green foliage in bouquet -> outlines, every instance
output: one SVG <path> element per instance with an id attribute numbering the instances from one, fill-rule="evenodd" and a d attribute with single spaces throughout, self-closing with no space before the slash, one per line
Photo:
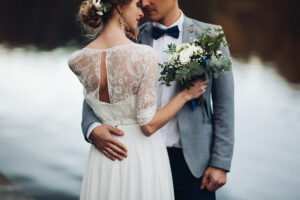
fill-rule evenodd
<path id="1" fill-rule="evenodd" d="M 159 65 L 163 68 L 162 69 L 160 81 L 170 87 L 170 82 L 175 81 L 179 81 L 184 88 L 189 88 L 194 80 L 201 79 L 210 79 L 213 75 L 216 79 L 223 72 L 230 71 L 231 67 L 231 63 L 230 59 L 226 58 L 220 50 L 221 46 L 228 46 L 228 43 L 225 41 L 223 29 L 215 29 L 215 33 L 213 36 L 211 33 L 211 28 L 207 28 L 197 39 L 193 39 L 191 42 L 183 44 L 177 47 L 173 44 L 168 45 L 168 50 L 166 51 L 169 55 L 169 61 Z"/>

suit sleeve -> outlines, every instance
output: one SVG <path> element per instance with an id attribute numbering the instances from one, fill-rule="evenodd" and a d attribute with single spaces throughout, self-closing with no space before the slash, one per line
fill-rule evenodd
<path id="1" fill-rule="evenodd" d="M 220 168 L 228 172 L 230 171 L 231 163 L 233 154 L 234 140 L 234 83 L 233 74 L 232 70 L 228 72 L 221 75 L 217 78 L 213 78 L 212 87 L 213 114 L 213 132 L 214 136 L 212 149 L 212 153 L 210 162 L 210 166 Z M 230 53 L 228 47 L 223 47 L 221 50 L 226 57 L 230 59 Z"/>
<path id="2" fill-rule="evenodd" d="M 97 122 L 102 123 L 100 119 L 97 118 L 97 117 L 90 106 L 84 100 L 83 104 L 82 115 L 82 120 L 81 125 L 82 131 L 86 141 L 90 143 L 90 141 L 87 137 L 87 134 L 89 126 L 95 122 Z"/>

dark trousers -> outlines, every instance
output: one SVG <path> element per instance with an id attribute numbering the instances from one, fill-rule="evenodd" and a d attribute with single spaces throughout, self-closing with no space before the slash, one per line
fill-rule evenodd
<path id="1" fill-rule="evenodd" d="M 184 158 L 183 153 L 181 148 L 167 148 L 169 156 L 172 174 L 175 194 L 175 200 L 214 200 L 216 199 L 215 194 L 215 192 L 211 192 L 206 189 L 202 190 L 200 189 L 201 183 L 202 178 L 195 178 L 191 173 Z"/>

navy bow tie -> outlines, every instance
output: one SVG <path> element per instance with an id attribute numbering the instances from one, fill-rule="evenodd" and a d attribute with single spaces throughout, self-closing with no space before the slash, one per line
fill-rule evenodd
<path id="1" fill-rule="evenodd" d="M 170 28 L 166 29 L 162 29 L 158 27 L 154 26 L 153 25 L 152 36 L 156 41 L 158 39 L 165 34 L 167 34 L 177 39 L 179 38 L 179 29 L 177 25 L 175 26 L 174 26 Z"/>

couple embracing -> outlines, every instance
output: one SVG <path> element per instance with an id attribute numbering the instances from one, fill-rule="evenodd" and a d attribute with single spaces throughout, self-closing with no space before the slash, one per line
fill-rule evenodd
<path id="1" fill-rule="evenodd" d="M 84 96 L 82 126 L 82 130 L 86 140 L 92 144 L 89 153 L 87 165 L 83 178 L 80 199 L 85 200 L 209 200 L 215 199 L 215 191 L 225 184 L 232 160 L 234 137 L 234 88 L 232 71 L 210 80 L 196 80 L 189 89 L 181 89 L 174 81 L 169 88 L 158 81 L 160 72 L 159 64 L 168 60 L 168 56 L 165 51 L 171 43 L 178 45 L 188 42 L 203 32 L 207 27 L 220 28 L 219 26 L 203 23 L 186 17 L 179 8 L 177 0 L 87 0 L 82 3 L 79 13 L 79 18 L 93 40 L 88 46 L 72 54 L 69 59 L 69 65 L 71 69 L 78 77 L 84 88 Z M 202 95 L 205 99 L 205 103 L 193 110 L 189 101 Z M 138 28 L 139 20 L 144 16 L 142 9 L 146 14 L 149 21 Z M 228 47 L 220 49 L 226 57 L 230 57 Z M 135 39 L 136 43 L 129 39 L 127 30 L 131 30 L 131 36 Z"/>

